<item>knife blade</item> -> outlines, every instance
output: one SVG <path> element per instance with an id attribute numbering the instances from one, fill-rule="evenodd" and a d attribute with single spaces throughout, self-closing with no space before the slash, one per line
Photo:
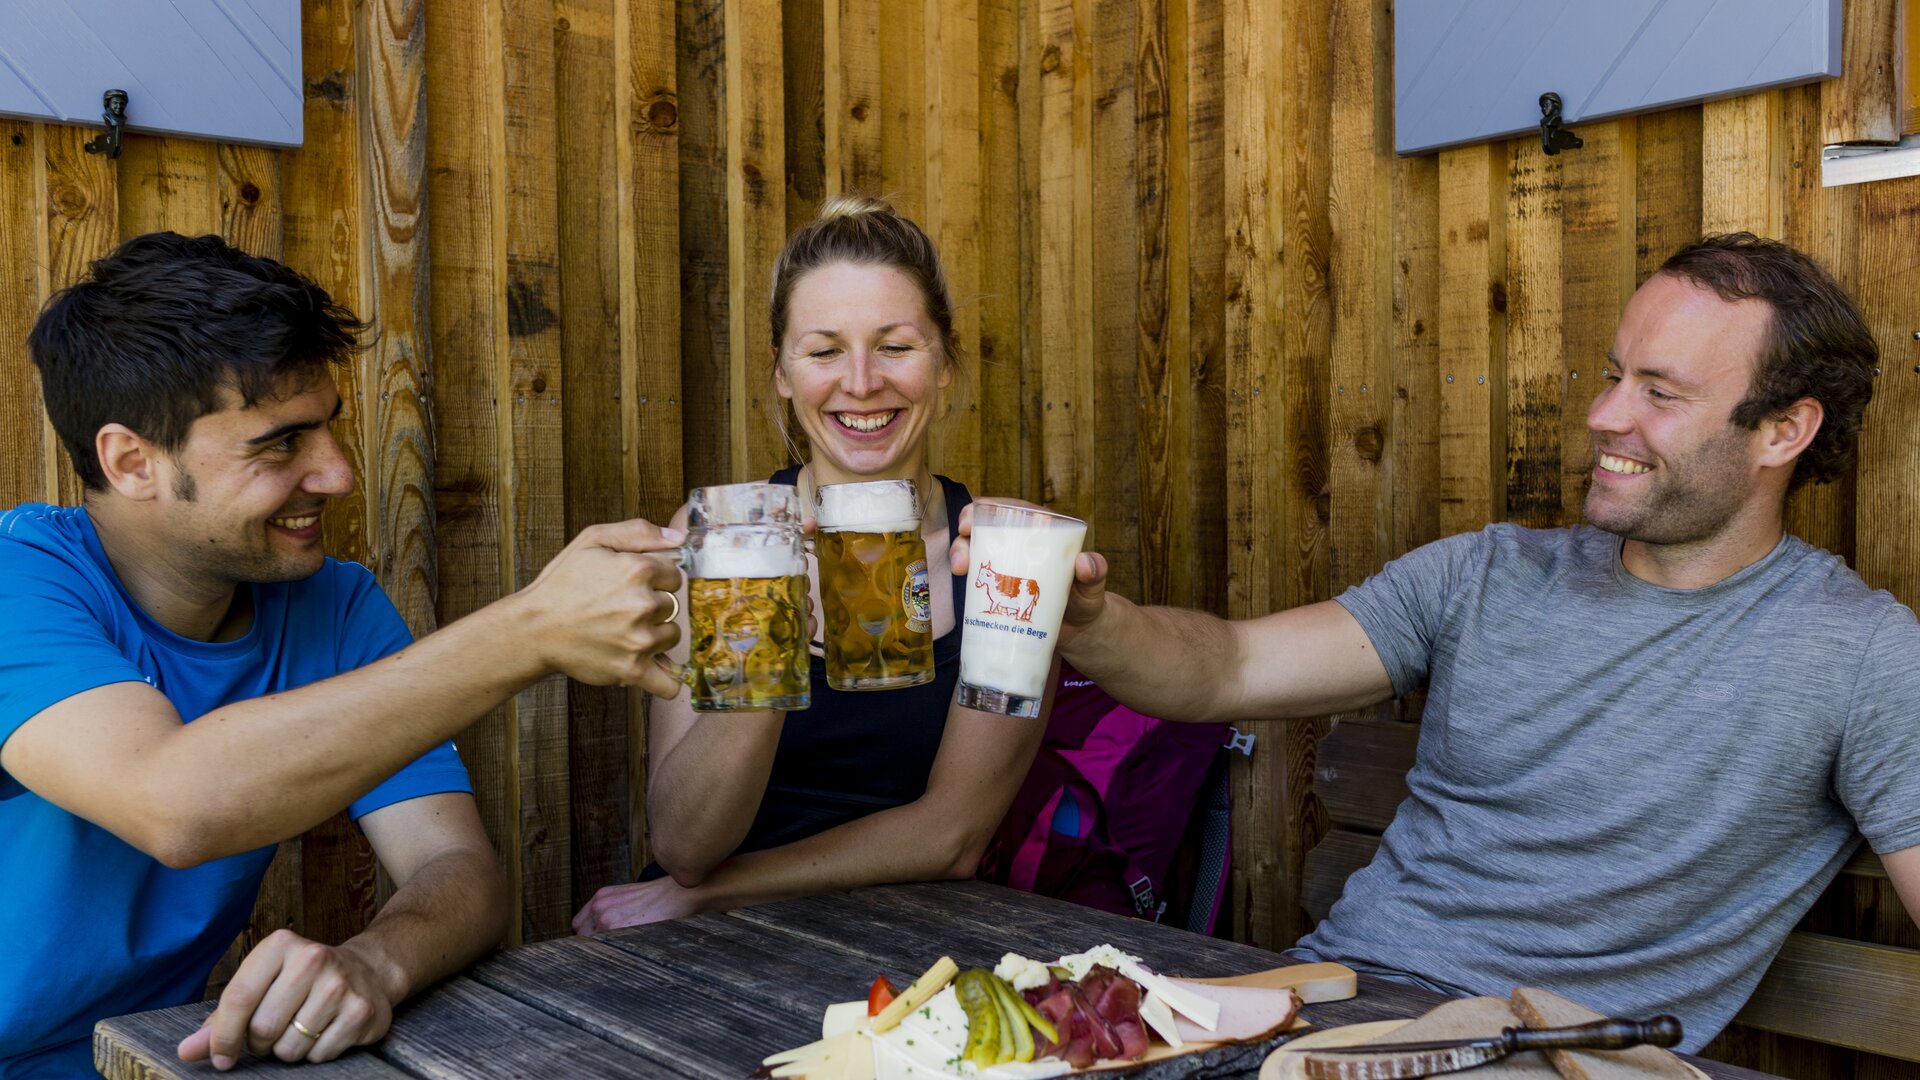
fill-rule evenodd
<path id="1" fill-rule="evenodd" d="M 1400 1080 L 1456 1072 L 1492 1062 L 1513 1053 L 1534 1050 L 1571 1049 L 1619 1050 L 1641 1045 L 1670 1047 L 1680 1042 L 1683 1032 L 1679 1019 L 1663 1014 L 1644 1021 L 1609 1019 L 1569 1027 L 1545 1028 L 1506 1027 L 1498 1036 L 1410 1043 L 1365 1044 L 1347 1047 L 1324 1047 L 1301 1051 L 1304 1070 L 1311 1080 Z"/>

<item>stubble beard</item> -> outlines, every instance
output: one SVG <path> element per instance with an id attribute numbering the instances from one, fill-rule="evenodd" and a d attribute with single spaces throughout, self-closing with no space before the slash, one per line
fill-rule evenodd
<path id="1" fill-rule="evenodd" d="M 1590 523 L 1621 538 L 1651 545 L 1677 545 L 1698 543 L 1721 534 L 1746 503 L 1748 483 L 1742 446 L 1747 432 L 1731 426 L 1693 451 L 1683 462 L 1670 463 L 1652 475 L 1649 490 L 1633 504 L 1607 504 L 1598 485 L 1589 484 L 1585 510 Z"/>

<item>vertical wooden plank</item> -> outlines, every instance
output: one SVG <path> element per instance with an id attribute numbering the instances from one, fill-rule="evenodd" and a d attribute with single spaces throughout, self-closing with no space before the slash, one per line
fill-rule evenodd
<path id="1" fill-rule="evenodd" d="M 15 390 L 0 397 L 0 467 L 0 506 L 49 499 L 47 479 L 53 467 L 48 456 L 66 453 L 46 424 L 37 374 L 25 343 L 41 306 L 38 239 L 37 124 L 0 118 L 0 380 Z"/>
<path id="2" fill-rule="evenodd" d="M 1070 512 L 1079 508 L 1073 501 L 1077 447 L 1071 411 L 1075 398 L 1075 289 L 1079 281 L 1075 271 L 1075 188 L 1078 159 L 1075 147 L 1075 72 L 1079 43 L 1075 34 L 1073 0 L 1043 0 L 1030 8 L 1034 16 L 1032 40 L 1025 50 L 1036 57 L 1035 77 L 1022 83 L 1033 88 L 1034 137 L 1023 144 L 1023 159 L 1031 156 L 1038 174 L 1030 178 L 1033 220 L 1030 260 L 1034 294 L 1029 309 L 1036 328 L 1029 338 L 1030 348 L 1036 348 L 1043 413 L 1039 430 L 1040 502 Z"/>
<path id="3" fill-rule="evenodd" d="M 733 400 L 730 373 L 731 346 L 728 187 L 728 54 L 724 0 L 679 0 L 676 11 L 678 138 L 680 249 L 680 324 L 685 482 L 689 487 L 728 483 L 737 474 L 730 435 Z"/>
<path id="4" fill-rule="evenodd" d="M 1440 370 L 1439 157 L 1433 154 L 1394 162 L 1393 224 L 1395 255 L 1393 264 L 1394 368 L 1392 417 L 1393 489 L 1392 558 L 1443 536 L 1438 494 L 1440 473 L 1439 454 Z"/>
<path id="5" fill-rule="evenodd" d="M 966 480 L 982 484 L 982 493 L 1031 497 L 1025 469 L 1028 396 L 1023 390 L 1027 367 L 1023 348 L 1022 281 L 1028 262 L 1023 256 L 1025 212 L 1009 215 L 1008 208 L 1024 207 L 1026 187 L 1022 182 L 1020 6 L 1013 0 L 982 0 L 979 13 L 980 220 L 994 224 L 980 231 L 981 308 L 974 399 L 980 409 L 981 473 Z"/>
<path id="6" fill-rule="evenodd" d="M 281 162 L 278 152 L 262 147 L 220 143 L 215 152 L 217 169 L 214 202 L 218 217 L 218 230 L 229 243 L 252 254 L 282 259 L 284 252 L 281 203 Z"/>
<path id="7" fill-rule="evenodd" d="M 1816 84 L 1823 121 L 1819 138 L 1826 144 L 1854 142 L 1889 143 L 1899 140 L 1903 126 L 1901 83 L 1901 0 L 1848 0 L 1843 9 L 1842 75 Z"/>
<path id="8" fill-rule="evenodd" d="M 536 0 L 488 10 L 500 31 L 499 55 L 488 60 L 503 82 L 495 160 L 505 168 L 495 179 L 501 207 L 494 257 L 500 319 L 495 326 L 496 387 L 511 395 L 510 424 L 499 429 L 496 452 L 507 498 L 499 540 L 503 594 L 528 583 L 565 543 L 562 328 L 557 312 L 562 303 L 559 269 L 552 1 Z M 521 939 L 535 941 L 570 933 L 568 737 L 565 678 L 554 675 L 521 692 L 515 699 L 509 750 L 510 797 L 516 797 Z"/>
<path id="9" fill-rule="evenodd" d="M 954 321 L 963 367 L 977 374 L 982 329 L 981 280 L 982 248 L 981 68 L 980 13 L 976 4 L 926 0 L 924 14 L 926 71 L 924 225 L 939 251 L 955 306 Z M 974 389 L 978 377 L 961 376 L 948 393 L 944 418 L 931 428 L 931 458 L 935 469 L 977 485 L 983 474 L 980 408 Z"/>
<path id="10" fill-rule="evenodd" d="M 607 434 L 623 428 L 623 365 L 617 362 L 626 332 L 622 318 L 621 247 L 632 239 L 623 236 L 622 147 L 631 143 L 632 99 L 625 72 L 616 61 L 618 25 L 628 5 L 620 0 L 561 0 L 555 6 L 554 57 L 560 275 L 562 282 L 559 316 L 563 325 L 562 364 L 566 535 L 591 525 L 626 518 L 625 458 L 635 451 Z M 577 911 L 600 887 L 631 879 L 628 696 L 623 688 L 567 683 L 570 868 L 569 909 Z"/>
<path id="11" fill-rule="evenodd" d="M 1185 208 L 1186 176 L 1175 181 L 1173 171 L 1186 165 L 1186 10 L 1181 0 L 1140 0 L 1133 14 L 1137 40 L 1134 77 L 1136 218 L 1138 270 L 1135 356 L 1139 402 L 1137 418 L 1139 449 L 1136 475 L 1139 535 L 1138 597 L 1146 603 L 1169 603 L 1178 566 L 1179 535 L 1195 525 L 1177 513 L 1174 501 L 1191 498 L 1181 464 L 1190 430 L 1190 401 L 1184 385 L 1175 386 L 1175 377 L 1185 375 L 1190 328 L 1184 316 L 1175 327 L 1175 308 L 1184 309 L 1186 276 L 1178 267 L 1188 254 L 1188 236 L 1183 215 L 1176 230 L 1174 216 Z"/>
<path id="12" fill-rule="evenodd" d="M 1330 137 L 1330 278 L 1333 283 L 1331 373 L 1331 498 L 1329 530 L 1329 588 L 1335 592 L 1364 580 L 1389 558 L 1393 517 L 1393 457 L 1389 447 L 1394 331 L 1390 262 L 1393 242 L 1392 45 L 1387 0 L 1333 0 L 1330 49 L 1353 60 L 1333 66 Z"/>
<path id="13" fill-rule="evenodd" d="M 1094 0 L 1088 8 L 1089 80 L 1086 91 L 1090 141 L 1084 185 L 1090 198 L 1087 241 L 1089 277 L 1084 323 L 1092 332 L 1076 410 L 1078 431 L 1089 428 L 1080 444 L 1076 484 L 1087 492 L 1082 503 L 1091 513 L 1090 542 L 1109 559 L 1109 579 L 1123 595 L 1140 595 L 1141 530 L 1137 486 L 1140 443 L 1138 421 L 1143 389 L 1138 358 L 1140 290 L 1143 253 L 1140 243 L 1140 181 L 1137 174 L 1136 119 L 1137 40 L 1141 33 L 1134 0 Z"/>
<path id="14" fill-rule="evenodd" d="M 1636 119 L 1637 171 L 1635 194 L 1635 285 L 1643 283 L 1672 253 L 1701 234 L 1703 218 L 1703 109 L 1698 105 L 1641 116 Z"/>
<path id="15" fill-rule="evenodd" d="M 784 77 L 784 127 L 786 171 L 786 228 L 790 232 L 812 219 L 826 191 L 825 158 L 825 8 L 830 4 L 837 7 L 838 0 L 783 0 L 782 70 Z"/>
<path id="16" fill-rule="evenodd" d="M 881 0 L 825 0 L 837 13 L 837 32 L 825 34 L 828 51 L 826 71 L 830 103 L 826 136 L 826 172 L 836 191 L 873 195 L 886 194 L 890 178 L 882 162 L 883 112 L 882 77 L 895 66 L 881 62 Z"/>
<path id="17" fill-rule="evenodd" d="M 1706 234 L 1747 230 L 1763 236 L 1778 237 L 1781 231 L 1781 207 L 1775 177 L 1779 168 L 1780 140 L 1775 137 L 1781 121 L 1781 91 L 1768 91 L 1740 97 L 1709 102 L 1702 106 L 1702 229 Z"/>
<path id="18" fill-rule="evenodd" d="M 505 112 L 501 25 L 485 0 L 430 5 L 426 30 L 433 57 L 427 68 L 427 106 L 429 115 L 466 117 L 467 123 L 433 125 L 428 143 L 433 373 L 437 442 L 434 491 L 439 565 L 445 572 L 437 600 L 441 621 L 453 621 L 507 592 L 502 537 L 511 513 L 509 478 L 503 475 L 498 450 L 511 422 L 503 408 L 513 394 L 496 369 L 506 358 L 498 340 L 506 335 L 504 262 Z M 508 941 L 523 940 L 522 860 L 510 756 L 516 702 L 509 702 L 476 722 L 458 740 L 483 821 L 508 872 L 514 904 Z"/>
<path id="19" fill-rule="evenodd" d="M 1185 152 L 1185 169 L 1175 162 L 1174 184 L 1185 180 L 1185 194 L 1175 196 L 1177 224 L 1184 222 L 1187 257 L 1171 260 L 1186 282 L 1175 293 L 1174 363 L 1185 368 L 1175 388 L 1190 398 L 1185 486 L 1189 502 L 1175 505 L 1187 525 L 1177 537 L 1186 587 L 1176 589 L 1171 601 L 1223 615 L 1227 613 L 1228 547 L 1227 441 L 1228 381 L 1226 358 L 1227 193 L 1226 62 L 1224 0 L 1186 0 L 1186 121 L 1176 153 Z"/>
<path id="20" fill-rule="evenodd" d="M 772 387 L 768 333 L 768 278 L 785 238 L 784 149 L 781 67 L 781 21 L 777 7 L 750 5 L 744 0 L 728 0 L 724 3 L 727 167 L 729 369 L 732 406 L 728 417 L 733 482 L 763 479 L 788 461 L 789 451 L 780 436 L 778 415 L 785 406 Z"/>
<path id="21" fill-rule="evenodd" d="M 629 164 L 616 170 L 620 212 L 620 391 L 625 510 L 664 524 L 671 516 L 686 491 L 682 460 L 680 263 L 681 229 L 679 197 L 681 134 L 677 85 L 676 6 L 674 0 L 622 3 L 616 10 L 616 68 L 626 106 L 620 120 L 619 161 Z M 642 694 L 628 696 L 630 793 L 646 791 L 646 727 Z M 649 858 L 643 797 L 632 797 L 629 819 L 630 873 L 636 874 Z"/>
<path id="22" fill-rule="evenodd" d="M 1859 286 L 1861 185 L 1822 187 L 1819 173 L 1823 125 L 1830 129 L 1839 121 L 1829 109 L 1827 84 L 1782 90 L 1782 167 L 1774 180 L 1782 195 L 1782 239 L 1821 263 L 1850 294 Z M 1786 530 L 1853 563 L 1855 555 L 1855 474 L 1848 473 L 1827 484 L 1804 485 L 1787 500 Z M 1851 28 L 1856 9 L 1850 4 L 1846 14 Z"/>
<path id="23" fill-rule="evenodd" d="M 927 54 L 929 4 L 940 0 L 883 0 L 878 6 L 878 101 L 882 117 L 879 135 L 879 179 L 886 192 L 893 193 L 896 208 L 908 218 L 926 224 L 926 193 L 930 87 L 929 65 L 938 61 Z"/>
<path id="24" fill-rule="evenodd" d="M 1506 517 L 1528 527 L 1549 527 L 1561 521 L 1561 402 L 1564 379 L 1561 321 L 1562 283 L 1561 279 L 1562 155 L 1545 155 L 1538 139 L 1520 138 L 1507 143 L 1507 354 L 1508 436 L 1505 459 Z"/>
<path id="25" fill-rule="evenodd" d="M 1585 424 L 1586 413 L 1602 382 L 1602 372 L 1624 304 L 1637 285 L 1634 239 L 1637 133 L 1634 119 L 1591 125 L 1583 129 L 1584 146 L 1579 153 L 1565 154 L 1562 194 L 1563 230 L 1560 247 L 1562 350 L 1564 354 L 1559 525 L 1580 522 L 1592 464 L 1590 440 Z"/>
<path id="26" fill-rule="evenodd" d="M 1478 146 L 1440 152 L 1439 170 L 1440 368 L 1439 457 L 1440 531 L 1443 536 L 1476 529 L 1505 517 L 1504 477 L 1506 408 L 1504 371 L 1506 316 L 1505 176 L 1507 156 L 1505 146 Z"/>
<path id="27" fill-rule="evenodd" d="M 124 239 L 154 231 L 174 231 L 191 237 L 221 231 L 215 186 L 218 147 L 213 142 L 175 137 L 127 134 L 118 166 L 120 177 L 120 234 Z"/>
<path id="28" fill-rule="evenodd" d="M 1056 425 L 1063 422 L 1069 427 L 1058 445 L 1072 449 L 1057 479 L 1067 486 L 1062 503 L 1075 515 L 1094 525 L 1096 431 L 1099 419 L 1096 410 L 1095 302 L 1093 133 L 1095 100 L 1092 88 L 1094 75 L 1093 7 L 1100 0 L 1073 0 L 1071 12 L 1072 51 L 1069 57 L 1072 82 L 1069 126 L 1071 178 L 1065 189 L 1070 198 L 1069 259 L 1072 286 L 1063 326 L 1070 335 L 1069 349 L 1060 357 L 1065 371 L 1055 372 L 1066 392 L 1059 402 L 1064 412 L 1052 419 Z"/>
<path id="29" fill-rule="evenodd" d="M 74 127 L 40 124 L 33 127 L 37 156 L 37 249 L 35 263 L 40 272 L 38 294 L 43 299 L 83 277 L 92 261 L 108 253 L 118 240 L 118 188 L 116 163 L 102 155 L 85 153 L 83 147 L 93 133 Z M 43 429 L 42 461 L 46 468 L 45 489 L 49 501 L 76 506 L 83 496 L 80 482 L 50 425 Z"/>
<path id="30" fill-rule="evenodd" d="M 1324 40 L 1306 28 L 1328 25 L 1325 0 L 1301 0 L 1280 9 L 1235 0 L 1226 7 L 1227 283 L 1229 611 L 1238 618 L 1291 607 L 1325 596 L 1326 584 L 1328 303 L 1326 293 L 1329 106 L 1324 90 L 1328 60 Z M 1301 865 L 1320 828 L 1310 786 L 1319 724 L 1262 722 L 1254 725 L 1260 748 L 1252 757 L 1234 759 L 1236 935 L 1263 946 L 1292 941 L 1305 926 L 1299 901 Z"/>
<path id="31" fill-rule="evenodd" d="M 366 319 L 373 316 L 362 290 L 362 265 L 365 258 L 360 184 L 361 130 L 358 96 L 364 92 L 364 67 L 355 51 L 367 32 L 353 5 L 342 0 L 322 0 L 302 6 L 304 146 L 283 153 L 280 164 L 280 231 L 285 260 L 327 290 L 334 300 Z M 363 930 L 377 909 L 378 885 L 370 846 L 344 815 L 337 815 L 299 839 L 283 843 L 269 876 L 285 873 L 293 879 L 285 889 L 296 897 L 285 908 L 297 933 L 332 944 Z M 378 453 L 369 398 L 379 397 L 364 358 L 334 371 L 343 409 L 332 430 L 356 473 L 355 490 L 329 502 L 322 520 L 328 553 L 380 569 L 373 540 L 378 527 Z M 265 891 L 249 933 L 267 931 L 273 913 Z M 236 948 L 250 945 L 245 935 Z"/>

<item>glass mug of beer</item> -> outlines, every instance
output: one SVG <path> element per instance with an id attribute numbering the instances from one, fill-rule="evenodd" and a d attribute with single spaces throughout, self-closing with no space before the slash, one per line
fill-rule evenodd
<path id="1" fill-rule="evenodd" d="M 887 690 L 921 684 L 933 679 L 931 611 L 925 544 L 920 532 L 920 500 L 913 480 L 888 480 L 820 486 L 817 490 L 815 547 L 821 590 L 826 676 L 830 686 L 843 691 Z"/>
<path id="2" fill-rule="evenodd" d="M 1078 519 L 1037 509 L 977 501 L 973 507 L 966 611 L 957 702 L 963 707 L 1021 717 L 1038 717 L 1073 575 L 1073 565 L 1084 541 L 1087 525 Z"/>
<path id="3" fill-rule="evenodd" d="M 808 582 L 798 494 L 790 485 L 740 484 L 696 489 L 690 497 L 688 538 L 681 558 L 687 579 L 690 649 L 684 677 L 691 687 L 691 706 L 698 712 L 807 709 L 810 703 L 807 640 Z"/>

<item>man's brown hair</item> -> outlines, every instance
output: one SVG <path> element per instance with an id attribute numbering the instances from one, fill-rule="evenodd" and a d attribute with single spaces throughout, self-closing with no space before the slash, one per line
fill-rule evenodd
<path id="1" fill-rule="evenodd" d="M 1706 236 L 1674 253 L 1659 269 L 1713 291 L 1728 303 L 1757 298 L 1770 306 L 1771 319 L 1746 396 L 1733 410 L 1732 423 L 1752 431 L 1765 419 L 1778 416 L 1806 397 L 1819 401 L 1825 413 L 1819 432 L 1797 461 L 1790 491 L 1808 482 L 1826 483 L 1850 470 L 1879 358 L 1878 346 L 1858 308 L 1842 287 L 1812 259 L 1786 244 L 1745 232 Z"/>

